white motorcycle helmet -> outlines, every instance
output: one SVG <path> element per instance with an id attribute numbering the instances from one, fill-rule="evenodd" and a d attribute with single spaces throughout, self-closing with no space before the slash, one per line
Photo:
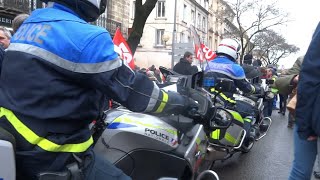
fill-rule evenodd
<path id="1" fill-rule="evenodd" d="M 239 42 L 235 39 L 227 38 L 228 39 L 223 39 L 220 43 L 217 49 L 217 54 L 229 55 L 227 56 L 231 57 L 235 61 L 237 60 L 239 56 L 239 52 L 241 48 L 241 46 Z"/>
<path id="2" fill-rule="evenodd" d="M 51 2 L 56 2 L 64 5 L 70 8 L 76 12 L 81 18 L 88 22 L 92 22 L 98 19 L 99 16 L 103 13 L 104 13 L 107 5 L 107 0 L 40 0 L 46 3 Z"/>

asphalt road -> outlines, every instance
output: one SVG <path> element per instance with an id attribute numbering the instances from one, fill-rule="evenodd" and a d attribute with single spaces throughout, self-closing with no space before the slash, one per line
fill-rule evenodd
<path id="1" fill-rule="evenodd" d="M 289 174 L 293 157 L 293 130 L 287 127 L 287 116 L 279 115 L 277 110 L 274 110 L 272 117 L 273 122 L 271 128 L 266 136 L 262 139 L 256 143 L 249 153 L 245 154 L 239 153 L 236 154 L 231 158 L 223 162 L 219 161 L 216 162 L 213 169 L 217 172 L 221 180 L 284 180 L 288 179 Z"/>

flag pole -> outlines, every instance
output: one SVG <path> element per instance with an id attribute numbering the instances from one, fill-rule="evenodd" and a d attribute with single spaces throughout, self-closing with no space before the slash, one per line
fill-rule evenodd
<path id="1" fill-rule="evenodd" d="M 171 65 L 172 70 L 174 66 L 174 51 L 175 47 L 176 31 L 176 16 L 177 6 L 176 8 L 177 4 L 177 0 L 175 0 L 174 13 L 174 20 L 173 27 L 172 42 L 172 50 Z"/>

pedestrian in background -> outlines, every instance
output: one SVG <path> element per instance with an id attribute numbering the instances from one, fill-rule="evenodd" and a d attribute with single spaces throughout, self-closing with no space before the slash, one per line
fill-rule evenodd
<path id="1" fill-rule="evenodd" d="M 7 49 L 10 43 L 11 37 L 12 36 L 9 30 L 6 28 L 2 26 L 0 26 L 0 45 L 5 49 Z"/>
<path id="2" fill-rule="evenodd" d="M 312 173 L 315 160 L 317 153 L 317 139 L 320 134 L 320 110 L 319 112 L 320 104 L 320 70 L 320 53 L 319 49 L 320 43 L 320 23 L 319 23 L 314 33 L 306 54 L 302 63 L 301 70 L 299 74 L 294 78 L 299 80 L 297 91 L 297 102 L 295 110 L 295 121 L 296 121 L 294 129 L 294 160 L 292 165 L 292 169 L 288 180 L 305 179 L 310 179 Z"/>
<path id="3" fill-rule="evenodd" d="M 173 71 L 174 71 L 180 74 L 185 75 L 192 75 L 198 72 L 198 68 L 196 66 L 192 66 L 193 58 L 193 54 L 191 52 L 187 51 L 186 53 L 185 51 L 184 57 L 180 59 L 180 61 L 173 67 Z"/>
<path id="4" fill-rule="evenodd" d="M 295 88 L 296 84 L 292 83 L 294 82 L 293 79 L 300 73 L 301 65 L 303 60 L 303 56 L 302 56 L 297 59 L 292 67 L 283 73 L 276 79 L 275 86 L 278 90 L 280 94 L 286 95 L 289 96 L 289 102 L 294 95 L 294 92 L 296 92 Z M 288 127 L 291 128 L 293 127 L 294 123 L 294 115 L 290 112 L 289 111 L 288 120 Z"/>
<path id="5" fill-rule="evenodd" d="M 18 15 L 13 19 L 12 24 L 13 33 L 15 33 L 22 24 L 29 16 L 28 14 L 20 14 Z"/>
<path id="6" fill-rule="evenodd" d="M 286 111 L 286 108 L 288 95 L 282 94 L 279 93 L 279 98 L 280 100 L 279 105 L 279 109 L 278 113 L 282 113 L 280 114 L 285 115 Z"/>

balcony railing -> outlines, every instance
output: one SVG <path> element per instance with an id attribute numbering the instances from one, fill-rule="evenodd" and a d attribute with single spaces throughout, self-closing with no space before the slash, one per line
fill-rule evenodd
<path id="1" fill-rule="evenodd" d="M 0 0 L 0 14 L 1 12 L 4 13 L 12 14 L 23 13 L 29 13 L 29 0 Z"/>

